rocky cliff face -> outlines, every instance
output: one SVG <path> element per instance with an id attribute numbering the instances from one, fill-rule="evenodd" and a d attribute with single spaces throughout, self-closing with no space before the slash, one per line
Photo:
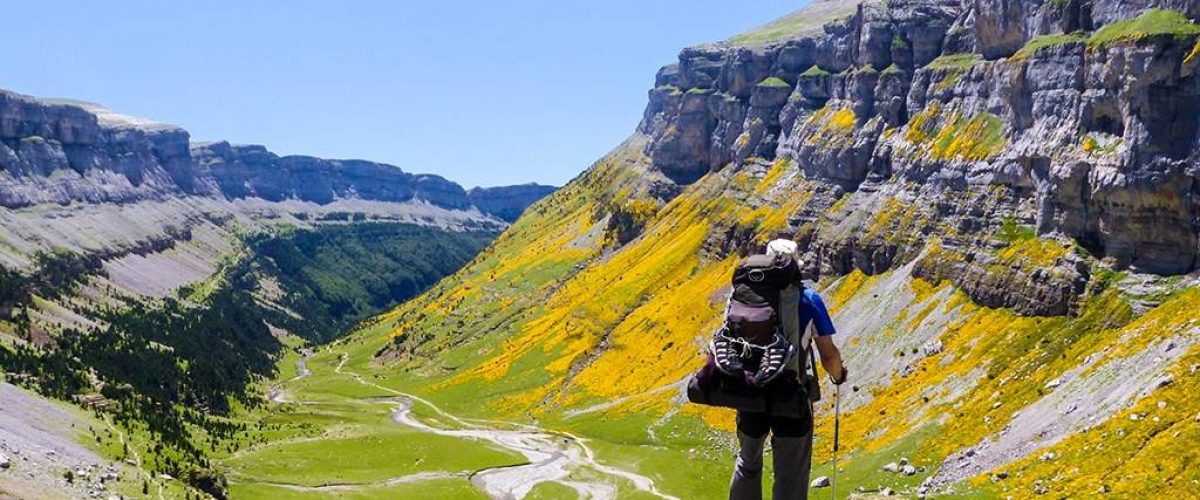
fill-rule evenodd
<path id="1" fill-rule="evenodd" d="M 293 200 L 325 204 L 340 200 L 362 200 L 398 203 L 421 201 L 449 210 L 468 210 L 474 207 L 489 215 L 510 219 L 549 190 L 517 187 L 512 190 L 480 191 L 471 199 L 461 186 L 438 176 L 407 173 L 394 166 L 359 160 L 332 160 L 303 156 L 279 156 L 257 145 L 232 145 L 226 142 L 190 144 L 188 132 L 182 128 L 122 115 L 93 104 L 61 100 L 41 101 L 0 89 L 0 206 L 12 208 L 48 203 L 64 205 L 73 202 L 105 202 L 122 203 L 192 195 L 228 199 L 258 198 L 269 201 Z M 494 206 L 504 214 L 492 213 L 482 205 Z M 503 200 L 489 200 L 489 193 L 498 193 Z"/>
<path id="2" fill-rule="evenodd" d="M 163 195 L 170 192 L 193 193 L 195 173 L 188 152 L 188 134 L 180 128 L 138 120 L 110 113 L 95 113 L 78 104 L 46 103 L 6 91 L 0 91 L 0 207 L 17 207 L 43 203 L 66 203 L 73 200 L 91 202 L 122 202 Z"/>
<path id="3" fill-rule="evenodd" d="M 393 166 L 359 160 L 329 160 L 305 156 L 278 156 L 259 145 L 232 145 L 226 142 L 195 144 L 190 150 L 197 163 L 199 182 L 206 186 L 205 190 L 229 198 L 261 198 L 272 202 L 292 199 L 327 204 L 339 199 L 355 198 L 391 202 L 425 201 L 441 207 L 460 210 L 471 208 L 472 204 L 463 187 L 438 176 L 409 174 Z"/>
<path id="4" fill-rule="evenodd" d="M 479 187 L 473 188 L 466 193 L 470 203 L 486 213 L 493 214 L 502 219 L 511 222 L 516 220 L 530 205 L 553 192 L 557 187 L 531 183 L 521 185 L 485 188 Z"/>
<path id="5" fill-rule="evenodd" d="M 1197 14 L 1197 2 L 1092 2 L 890 1 L 885 5 L 865 2 L 844 19 L 826 24 L 822 32 L 755 45 L 719 44 L 684 49 L 678 62 L 660 70 L 640 131 L 652 138 L 646 150 L 656 168 L 677 185 L 687 185 L 707 174 L 754 159 L 790 161 L 821 193 L 789 216 L 795 221 L 811 221 L 838 209 L 834 205 L 848 193 L 865 192 L 904 202 L 921 222 L 905 229 L 914 236 L 898 243 L 822 226 L 804 237 L 806 247 L 817 254 L 823 271 L 841 274 L 855 268 L 877 273 L 912 257 L 934 234 L 966 260 L 933 272 L 953 279 L 985 302 L 1018 307 L 1033 313 L 1062 314 L 1087 277 L 1069 258 L 1061 263 L 1062 276 L 1030 276 L 1039 290 L 1036 304 L 1023 304 L 1021 298 L 988 297 L 995 283 L 977 286 L 978 274 L 993 262 L 981 254 L 1006 220 L 1035 227 L 1038 235 L 1072 238 L 1084 252 L 1133 269 L 1171 275 L 1195 270 L 1200 256 L 1200 191 L 1197 164 L 1198 149 L 1196 29 L 1185 16 Z"/>
<path id="6" fill-rule="evenodd" d="M 276 225 L 310 227 L 329 221 L 364 221 L 409 223 L 455 230 L 499 230 L 552 188 L 532 186 L 467 190 L 439 176 L 407 173 L 395 166 L 359 160 L 332 160 L 303 156 L 279 156 L 257 145 L 234 145 L 227 142 L 191 143 L 186 129 L 119 114 L 94 104 L 67 100 L 39 100 L 0 89 L 0 242 L 0 267 L 31 270 L 38 253 L 58 248 L 100 259 L 118 288 L 136 295 L 162 296 L 214 274 L 240 232 L 268 231 Z"/>

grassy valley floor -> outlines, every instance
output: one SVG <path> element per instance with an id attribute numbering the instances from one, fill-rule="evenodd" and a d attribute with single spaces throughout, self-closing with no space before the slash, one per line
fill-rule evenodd
<path id="1" fill-rule="evenodd" d="M 293 351 L 281 361 L 280 383 L 268 391 L 274 404 L 239 415 L 249 430 L 239 435 L 233 451 L 216 457 L 228 478 L 232 498 L 398 498 L 410 493 L 426 498 L 486 498 L 488 493 L 529 498 L 571 498 L 588 495 L 627 498 L 676 498 L 664 491 L 667 475 L 640 476 L 641 469 L 625 461 L 659 463 L 673 454 L 667 449 L 626 440 L 613 442 L 580 437 L 575 434 L 606 422 L 582 418 L 551 433 L 529 424 L 479 418 L 463 418 L 447 413 L 419 394 L 430 392 L 388 378 L 369 362 L 371 355 L 366 343 L 336 343 L 311 354 Z M 614 437 L 637 435 L 636 428 L 646 422 L 615 422 L 609 430 Z M 699 482 L 685 489 L 702 488 Z M 672 491 L 684 485 L 671 484 Z"/>

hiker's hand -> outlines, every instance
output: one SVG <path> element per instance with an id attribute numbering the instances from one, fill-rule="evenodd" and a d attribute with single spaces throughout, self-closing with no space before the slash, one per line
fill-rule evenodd
<path id="1" fill-rule="evenodd" d="M 830 376 L 832 383 L 836 385 L 841 385 L 847 380 L 848 376 L 848 369 L 843 363 L 840 370 L 841 371 L 840 378 L 836 377 Z"/>

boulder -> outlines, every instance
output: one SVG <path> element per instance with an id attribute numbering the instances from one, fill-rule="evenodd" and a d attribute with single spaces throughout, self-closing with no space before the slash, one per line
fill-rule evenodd
<path id="1" fill-rule="evenodd" d="M 938 354 L 942 352 L 944 348 L 943 342 L 939 339 L 934 339 L 925 343 L 922 347 L 922 353 L 926 356 L 932 356 Z"/>

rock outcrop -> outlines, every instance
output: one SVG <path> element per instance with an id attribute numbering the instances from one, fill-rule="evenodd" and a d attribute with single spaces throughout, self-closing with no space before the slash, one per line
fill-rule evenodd
<path id="1" fill-rule="evenodd" d="M 466 193 L 470 203 L 486 213 L 492 214 L 508 222 L 515 221 L 530 205 L 555 191 L 557 187 L 530 183 L 519 185 L 487 188 L 479 187 L 473 188 Z"/>
<path id="2" fill-rule="evenodd" d="M 181 128 L 126 117 L 112 113 L 93 113 L 94 106 L 42 101 L 0 90 L 0 206 L 12 208 L 42 203 L 97 202 L 124 202 L 164 196 L 169 193 L 188 194 L 194 192 L 195 171 L 188 152 L 188 133 Z"/>
<path id="3" fill-rule="evenodd" d="M 118 114 L 94 104 L 63 100 L 39 100 L 0 89 L 0 207 L 15 208 L 39 204 L 123 203 L 183 196 L 204 196 L 228 199 L 259 198 L 270 201 L 298 200 L 323 204 L 349 199 L 402 203 L 419 200 L 451 211 L 479 208 L 482 213 L 509 221 L 553 188 L 522 186 L 481 190 L 470 195 L 459 185 L 436 175 L 409 174 L 394 166 L 360 160 L 332 160 L 303 156 L 279 156 L 258 145 L 233 145 L 227 142 L 191 143 L 189 133 L 182 128 Z"/>
<path id="4" fill-rule="evenodd" d="M 918 269 L 927 276 L 952 279 L 983 304 L 1014 307 L 1031 314 L 1067 313 L 1089 277 L 1077 254 L 1085 254 L 1142 272 L 1179 275 L 1200 267 L 1200 114 L 1200 60 L 1197 56 L 1199 1 L 1080 2 L 963 0 L 894 0 L 883 4 L 867 1 L 818 30 L 755 43 L 727 42 L 684 49 L 677 62 L 659 70 L 639 132 L 651 137 L 645 152 L 668 182 L 686 186 L 711 173 L 752 161 L 786 161 L 809 182 L 813 199 L 789 215 L 790 229 L 817 258 L 823 273 L 842 274 L 856 268 L 875 274 L 916 257 L 935 239 L 947 257 Z M 1022 268 L 995 256 L 1006 226 L 1031 227 L 1042 240 L 1060 239 L 1075 250 L 1050 252 L 1041 270 Z M 864 232 L 863 208 L 891 230 Z M 887 217 L 900 207 L 906 227 Z M 1007 293 L 1017 286 L 1034 288 L 1033 293 Z"/>

